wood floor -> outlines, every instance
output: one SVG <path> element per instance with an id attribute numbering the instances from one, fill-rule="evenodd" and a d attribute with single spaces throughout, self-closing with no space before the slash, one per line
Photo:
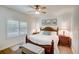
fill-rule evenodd
<path id="1" fill-rule="evenodd" d="M 58 46 L 59 54 L 73 54 L 73 53 L 70 47 L 60 46 Z M 20 50 L 21 51 L 20 49 L 19 49 L 15 51 L 12 51 L 12 50 L 8 48 L 9 49 L 6 49 L 1 52 L 0 53 L 3 54 L 21 54 Z"/>
<path id="2" fill-rule="evenodd" d="M 59 52 L 59 54 L 73 54 L 72 49 L 69 47 L 62 46 L 58 46 Z"/>

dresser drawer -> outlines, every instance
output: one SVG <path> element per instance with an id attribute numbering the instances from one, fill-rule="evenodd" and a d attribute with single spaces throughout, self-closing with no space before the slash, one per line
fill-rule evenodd
<path id="1" fill-rule="evenodd" d="M 59 41 L 58 45 L 66 46 L 70 47 L 71 45 L 71 38 L 69 37 L 63 36 L 59 36 Z"/>

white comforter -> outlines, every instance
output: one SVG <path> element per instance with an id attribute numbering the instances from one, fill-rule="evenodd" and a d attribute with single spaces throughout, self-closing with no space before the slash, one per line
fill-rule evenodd
<path id="1" fill-rule="evenodd" d="M 57 35 L 47 35 L 38 34 L 34 35 L 29 35 L 28 37 L 32 42 L 42 45 L 51 45 L 52 39 L 54 42 L 54 53 L 59 53 L 58 46 L 57 48 L 58 42 L 59 40 Z"/>
<path id="2" fill-rule="evenodd" d="M 59 40 L 57 35 L 44 35 L 38 34 L 36 35 L 30 35 L 29 38 L 32 42 L 42 45 L 51 45 L 52 40 L 53 40 L 55 45 L 59 44 L 58 43 L 58 39 Z"/>

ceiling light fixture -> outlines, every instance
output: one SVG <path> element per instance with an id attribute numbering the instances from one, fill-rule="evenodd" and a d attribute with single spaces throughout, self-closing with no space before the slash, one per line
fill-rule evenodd
<path id="1" fill-rule="evenodd" d="M 40 12 L 38 11 L 36 11 L 35 14 L 40 14 Z"/>
<path id="2" fill-rule="evenodd" d="M 46 6 L 40 5 L 34 5 L 32 6 L 28 6 L 31 7 L 33 9 L 32 12 L 34 12 L 36 14 L 46 14 L 47 13 L 46 10 L 47 9 Z M 30 11 L 30 12 L 31 12 L 31 11 Z"/>

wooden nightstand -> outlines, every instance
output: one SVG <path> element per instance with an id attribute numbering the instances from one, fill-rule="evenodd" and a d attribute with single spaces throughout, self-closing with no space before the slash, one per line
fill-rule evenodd
<path id="1" fill-rule="evenodd" d="M 31 34 L 35 35 L 33 34 L 38 34 L 40 32 L 35 32 Z"/>
<path id="2" fill-rule="evenodd" d="M 71 47 L 71 38 L 66 36 L 60 35 L 59 36 L 59 40 L 58 45 L 67 46 L 67 47 Z"/>

